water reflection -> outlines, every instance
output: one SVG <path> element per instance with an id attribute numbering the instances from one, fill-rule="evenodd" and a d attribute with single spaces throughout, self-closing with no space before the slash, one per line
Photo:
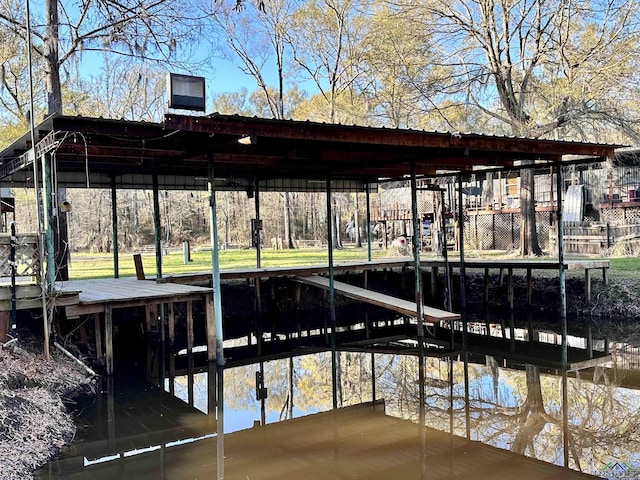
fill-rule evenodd
<path id="1" fill-rule="evenodd" d="M 419 383 L 419 360 L 410 347 L 407 354 L 338 351 L 334 385 L 331 352 L 298 355 L 218 370 L 215 365 L 198 366 L 193 353 L 186 353 L 186 363 L 161 346 L 151 351 L 147 371 L 150 382 L 161 388 L 106 384 L 104 394 L 85 408 L 77 442 L 64 455 L 41 472 L 40 478 L 142 478 L 225 478 L 232 479 L 305 478 L 497 478 L 497 471 L 505 478 L 582 478 L 577 471 L 614 478 L 631 478 L 640 466 L 640 383 L 632 370 L 637 367 L 638 351 L 614 343 L 615 359 L 592 365 L 583 363 L 574 371 L 518 361 L 522 356 L 492 355 L 472 350 L 424 358 L 424 383 Z M 515 342 L 519 331 L 510 325 L 500 331 L 500 338 Z M 419 428 L 421 388 L 424 396 L 424 428 Z M 518 341 L 516 350 L 531 341 L 529 336 Z M 334 394 L 341 409 L 332 411 Z M 592 349 L 597 340 L 584 341 Z"/>

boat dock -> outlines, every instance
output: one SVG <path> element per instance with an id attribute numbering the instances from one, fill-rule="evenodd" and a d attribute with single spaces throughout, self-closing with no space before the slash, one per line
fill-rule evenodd
<path id="1" fill-rule="evenodd" d="M 107 374 L 113 374 L 113 310 L 144 306 L 145 312 L 147 333 L 157 329 L 164 341 L 165 330 L 164 326 L 159 328 L 158 321 L 161 306 L 168 305 L 166 314 L 168 336 L 171 343 L 175 338 L 175 325 L 174 304 L 185 302 L 187 306 L 187 316 L 193 318 L 193 301 L 203 301 L 205 305 L 207 335 L 210 339 L 209 348 L 209 360 L 215 360 L 215 331 L 212 306 L 212 289 L 207 287 L 139 280 L 135 277 L 125 277 L 127 278 L 75 280 L 59 284 L 57 289 L 63 296 L 70 292 L 77 296 L 77 302 L 65 306 L 67 318 L 79 317 L 84 314 L 94 316 L 96 339 L 96 352 L 102 352 L 102 330 L 104 334 Z M 100 323 L 103 317 L 104 329 Z"/>
<path id="2" fill-rule="evenodd" d="M 333 281 L 333 287 L 336 292 L 349 298 L 385 308 L 406 316 L 417 318 L 417 303 L 406 300 L 352 285 L 343 282 Z M 422 307 L 422 313 L 424 321 L 428 323 L 439 323 L 445 320 L 460 320 L 460 315 L 424 305 Z M 295 277 L 294 280 L 303 284 L 315 286 L 325 290 L 329 290 L 330 284 L 328 277 L 316 276 L 311 276 L 307 277 Z"/>
<path id="3" fill-rule="evenodd" d="M 166 335 L 172 344 L 175 339 L 175 304 L 186 303 L 189 346 L 193 347 L 193 302 L 201 302 L 204 307 L 209 361 L 216 359 L 213 295 L 210 272 L 192 274 L 170 275 L 158 280 L 152 279 L 139 280 L 134 277 L 67 281 L 57 284 L 55 293 L 47 298 L 49 302 L 65 309 L 67 318 L 78 318 L 82 316 L 93 316 L 96 348 L 99 356 L 104 350 L 108 374 L 113 374 L 113 310 L 144 306 L 146 333 L 158 332 L 163 341 Z M 300 286 L 305 285 L 327 291 L 329 287 L 328 265 L 221 270 L 221 281 L 245 279 L 252 293 L 247 306 L 246 298 L 241 302 L 249 317 L 231 324 L 225 322 L 225 339 L 247 337 L 248 345 L 263 341 L 263 325 L 267 325 L 270 321 L 263 318 L 267 308 L 262 305 L 262 296 L 273 296 L 273 292 L 261 292 L 261 285 L 264 279 L 288 278 L 298 285 L 290 295 L 295 298 L 296 312 L 302 294 Z M 411 272 L 414 264 L 411 259 L 405 257 L 365 262 L 347 262 L 335 265 L 333 271 L 338 274 L 363 273 L 364 286 L 334 281 L 335 292 L 347 298 L 397 313 L 408 318 L 414 318 L 418 315 L 415 300 L 368 289 L 368 277 L 375 271 Z M 506 273 L 509 306 L 513 307 L 514 299 L 513 279 L 515 270 L 525 270 L 527 278 L 527 297 L 529 305 L 533 296 L 532 271 L 557 271 L 559 267 L 555 261 L 519 260 L 471 260 L 463 262 L 466 270 L 483 269 L 485 278 L 484 287 L 485 302 L 489 296 L 489 270 L 496 269 Z M 603 271 L 603 281 L 610 263 L 605 260 L 568 260 L 563 263 L 566 270 L 584 271 L 586 293 L 590 292 L 591 270 Z M 19 285 L 17 309 L 42 307 L 40 286 L 28 283 Z M 438 275 L 447 265 L 442 259 L 423 259 L 420 264 L 422 272 L 431 274 L 432 299 L 434 298 Z M 424 322 L 436 324 L 448 320 L 458 320 L 460 315 L 423 304 Z M 331 334 L 331 328 L 323 320 L 321 325 L 307 325 L 306 338 Z M 11 309 L 11 290 L 6 282 L 0 289 L 0 308 L 6 312 Z M 298 321 L 297 333 L 290 329 L 282 332 L 288 337 L 292 333 L 300 342 L 304 341 L 303 328 Z M 447 262 L 451 274 L 462 266 L 459 260 L 453 259 Z M 271 340 L 277 338 L 277 324 L 271 321 Z M 387 338 L 396 334 L 381 328 L 379 334 Z M 356 336 L 352 341 L 363 341 Z"/>

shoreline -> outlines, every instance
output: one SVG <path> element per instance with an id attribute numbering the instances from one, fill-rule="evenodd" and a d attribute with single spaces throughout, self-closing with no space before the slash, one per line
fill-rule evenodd
<path id="1" fill-rule="evenodd" d="M 4 480 L 32 479 L 36 470 L 52 459 L 58 456 L 62 448 L 73 440 L 76 430 L 74 421 L 65 403 L 74 396 L 92 391 L 91 380 L 74 362 L 57 353 L 52 353 L 51 358 L 48 362 L 42 354 L 34 354 L 15 343 L 7 347 L 0 345 L 0 471 Z"/>

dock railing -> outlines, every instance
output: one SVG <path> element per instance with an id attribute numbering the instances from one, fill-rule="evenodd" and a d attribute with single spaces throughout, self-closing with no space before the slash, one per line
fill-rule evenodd
<path id="1" fill-rule="evenodd" d="M 15 251 L 16 273 L 16 277 L 31 277 L 35 283 L 39 283 L 40 275 L 38 245 L 38 239 L 37 234 L 33 233 L 16 234 Z M 11 278 L 12 273 L 11 254 L 11 235 L 2 233 L 0 236 L 0 258 L 7 261 L 0 261 L 0 278 Z"/>

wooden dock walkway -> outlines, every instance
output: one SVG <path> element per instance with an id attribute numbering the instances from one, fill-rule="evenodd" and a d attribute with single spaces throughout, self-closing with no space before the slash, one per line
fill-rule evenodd
<path id="1" fill-rule="evenodd" d="M 381 293 L 340 282 L 334 281 L 334 288 L 336 293 L 340 294 L 353 299 L 388 309 L 409 317 L 418 317 L 416 303 Z M 431 323 L 439 323 L 444 320 L 459 320 L 461 315 L 423 305 L 422 310 L 424 321 Z M 328 278 L 316 275 L 307 277 L 295 277 L 295 281 L 327 290 L 330 288 L 329 282 Z"/>
<path id="2" fill-rule="evenodd" d="M 158 283 L 153 280 L 138 280 L 134 277 L 126 277 L 117 279 L 109 278 L 64 281 L 56 285 L 56 291 L 63 293 L 69 291 L 78 292 L 78 304 L 66 307 L 67 315 L 72 317 L 92 313 L 103 313 L 106 305 L 111 304 L 113 309 L 148 305 L 150 303 L 162 303 L 179 302 L 202 299 L 204 295 L 211 293 L 212 289 L 208 287 L 204 287 L 170 283 Z"/>
<path id="3" fill-rule="evenodd" d="M 80 280 L 74 280 L 56 284 L 55 292 L 47 298 L 48 304 L 64 308 L 68 318 L 76 318 L 82 315 L 94 315 L 97 351 L 102 353 L 104 345 L 108 373 L 113 372 L 112 319 L 112 309 L 145 306 L 147 332 L 157 329 L 161 335 L 165 335 L 165 328 L 157 328 L 159 305 L 166 305 L 166 319 L 169 339 L 173 340 L 175 336 L 174 304 L 183 302 L 187 304 L 188 337 L 193 340 L 192 302 L 204 300 L 207 322 L 207 332 L 210 360 L 215 360 L 215 330 L 213 316 L 213 304 L 210 271 L 195 274 L 171 275 L 157 281 L 153 279 L 139 280 L 134 277 Z M 478 260 L 471 259 L 464 262 L 466 270 L 483 269 L 485 277 L 484 290 L 485 302 L 489 301 L 489 270 L 496 269 L 507 272 L 509 306 L 514 307 L 514 270 L 525 270 L 527 277 L 527 301 L 531 305 L 533 296 L 532 272 L 544 270 L 558 271 L 558 263 L 554 260 L 534 260 L 512 259 Z M 298 283 L 304 283 L 328 290 L 328 281 L 317 276 L 328 273 L 328 265 L 297 266 L 254 268 L 223 270 L 220 275 L 222 280 L 255 279 L 258 298 L 260 280 L 267 278 L 295 278 Z M 336 281 L 337 293 L 359 301 L 385 308 L 409 317 L 417 316 L 415 303 Z M 364 273 L 366 286 L 369 272 L 384 270 L 412 270 L 415 264 L 409 256 L 369 261 L 355 261 L 336 264 L 333 269 L 336 274 Z M 588 302 L 591 294 L 591 270 L 602 270 L 603 279 L 606 283 L 609 260 L 568 260 L 563 263 L 566 270 L 585 271 L 585 294 Z M 42 307 L 41 287 L 33 283 L 33 279 L 27 277 L 17 288 L 17 306 L 18 310 Z M 432 275 L 431 288 L 435 290 L 439 270 L 445 267 L 444 259 L 423 258 L 420 263 L 422 269 Z M 438 323 L 444 320 L 457 320 L 459 315 L 424 306 L 424 318 L 426 322 Z M 0 312 L 11 312 L 11 289 L 5 278 L 0 284 Z M 461 268 L 460 259 L 452 258 L 448 264 L 450 273 Z M 196 286 L 192 283 L 203 283 L 208 286 Z"/>
<path id="4" fill-rule="evenodd" d="M 106 365 L 108 375 L 113 374 L 113 309 L 136 307 L 141 306 L 145 307 L 147 333 L 157 327 L 159 305 L 168 305 L 167 319 L 169 340 L 173 342 L 175 335 L 175 325 L 174 304 L 182 302 L 187 303 L 187 317 L 193 319 L 192 309 L 194 301 L 201 301 L 205 303 L 209 359 L 214 360 L 216 356 L 212 288 L 170 283 L 158 283 L 152 280 L 139 280 L 135 277 L 125 277 L 127 278 L 75 280 L 60 283 L 56 285 L 56 290 L 61 296 L 66 292 L 75 292 L 78 301 L 65 307 L 68 319 L 82 315 L 94 315 L 96 338 L 96 351 L 102 353 L 102 329 L 100 316 L 104 316 L 104 330 Z M 191 319 L 189 336 L 193 339 L 193 323 Z M 159 329 L 164 341 L 164 326 Z"/>
<path id="5" fill-rule="evenodd" d="M 464 260 L 464 267 L 469 270 L 478 269 L 484 270 L 484 299 L 487 304 L 489 300 L 489 269 L 499 270 L 501 279 L 503 270 L 507 272 L 508 292 L 509 307 L 513 308 L 514 303 L 513 280 L 513 270 L 525 270 L 527 282 L 527 304 L 531 306 L 533 293 L 532 284 L 532 270 L 558 271 L 560 264 L 555 260 L 521 259 L 501 259 L 479 260 Z M 607 285 L 607 276 L 610 265 L 609 260 L 593 260 L 581 259 L 579 260 L 565 260 L 563 264 L 565 270 L 584 270 L 585 290 L 585 298 L 588 304 L 591 300 L 591 270 L 601 270 L 604 284 Z M 440 259 L 423 259 L 421 263 L 421 268 L 429 269 L 433 280 L 437 275 L 439 269 L 445 266 L 444 261 Z M 449 259 L 449 267 L 452 271 L 461 267 L 460 259 Z M 435 284 L 432 280 L 432 290 Z"/>
<path id="6" fill-rule="evenodd" d="M 506 271 L 509 284 L 509 303 L 513 307 L 513 270 L 525 270 L 527 281 L 527 299 L 529 306 L 532 301 L 532 274 L 533 270 L 542 271 L 558 271 L 559 267 L 557 260 L 519 259 L 469 259 L 464 261 L 464 265 L 467 270 L 484 270 L 485 276 L 485 301 L 488 302 L 488 288 L 489 270 L 495 270 Z M 304 277 L 313 275 L 328 274 L 328 265 L 312 265 L 310 266 L 295 266 L 252 268 L 225 270 L 220 271 L 220 280 L 249 279 L 260 279 L 282 277 Z M 406 257 L 379 259 L 372 261 L 354 261 L 335 264 L 333 268 L 335 274 L 340 274 L 348 272 L 366 272 L 376 270 L 413 268 L 414 262 L 412 258 Z M 596 260 L 580 259 L 580 260 L 564 260 L 564 270 L 584 271 L 585 291 L 585 297 L 588 304 L 591 299 L 591 275 L 593 270 L 601 270 L 604 283 L 607 284 L 607 273 L 610 266 L 609 260 Z M 209 282 L 211 278 L 211 272 L 200 272 L 196 273 L 167 275 L 160 281 L 175 283 L 194 283 Z M 432 289 L 435 288 L 435 279 L 440 270 L 446 266 L 443 258 L 422 258 L 420 262 L 421 269 L 431 272 L 432 278 Z M 460 269 L 461 264 L 460 260 L 454 257 L 447 262 L 451 271 Z"/>

